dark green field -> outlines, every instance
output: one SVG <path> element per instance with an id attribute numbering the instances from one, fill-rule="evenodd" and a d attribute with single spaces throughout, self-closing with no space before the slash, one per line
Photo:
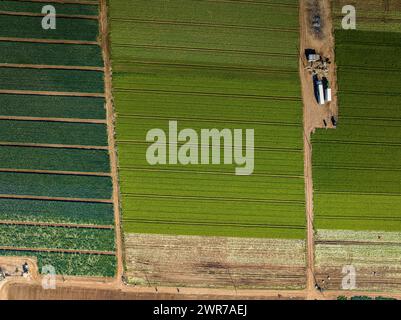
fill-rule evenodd
<path id="1" fill-rule="evenodd" d="M 38 260 L 39 272 L 44 265 L 53 265 L 59 275 L 114 276 L 116 269 L 114 217 L 110 171 L 104 90 L 103 60 L 101 48 L 98 43 L 99 24 L 97 18 L 99 7 L 97 3 L 83 4 L 18 1 L 0 1 L 0 10 L 8 13 L 0 15 L 0 69 L 0 178 L 0 255 L 35 256 Z M 40 14 L 42 7 L 47 4 L 55 5 L 58 14 L 68 17 L 57 17 L 57 30 L 43 30 L 41 24 L 41 17 L 28 16 L 32 14 Z M 78 44 L 71 44 L 66 40 L 77 40 Z M 92 44 L 79 44 L 80 41 L 91 41 Z"/>

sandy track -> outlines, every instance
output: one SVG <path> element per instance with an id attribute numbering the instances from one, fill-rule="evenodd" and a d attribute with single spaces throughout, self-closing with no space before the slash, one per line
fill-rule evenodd
<path id="1" fill-rule="evenodd" d="M 112 176 L 108 173 L 100 172 L 93 172 L 67 171 L 47 170 L 42 170 L 22 169 L 4 168 L 0 168 L 0 172 L 21 173 L 30 173 L 43 174 L 64 175 L 86 176 L 87 176 L 108 177 Z"/>
<path id="2" fill-rule="evenodd" d="M 0 120 L 7 120 L 28 121 L 38 121 L 53 122 L 57 122 L 78 123 L 99 124 L 107 124 L 106 120 L 98 119 L 92 119 L 70 118 L 54 118 L 40 117 L 18 116 L 0 116 Z"/>
<path id="3" fill-rule="evenodd" d="M 64 40 L 46 39 L 26 38 L 5 37 L 0 37 L 0 41 L 17 42 L 24 42 L 39 43 L 60 44 L 68 44 L 89 45 L 99 45 L 99 42 L 93 41 L 70 40 Z"/>
<path id="4" fill-rule="evenodd" d="M 103 98 L 106 96 L 102 93 L 93 93 L 71 92 L 66 92 L 48 91 L 44 91 L 22 90 L 10 90 L 0 89 L 0 94 L 11 94 L 32 95 L 37 95 L 56 96 L 60 96 L 91 97 L 96 97 Z"/>
<path id="5" fill-rule="evenodd" d="M 0 194 L 0 198 L 15 199 L 19 199 L 40 200 L 58 201 L 75 202 L 85 202 L 106 203 L 112 203 L 112 199 L 103 199 L 83 198 L 77 198 L 57 197 L 38 196 L 24 195 L 18 195 Z"/>
<path id="6" fill-rule="evenodd" d="M 0 67 L 15 68 L 39 69 L 52 69 L 73 70 L 94 71 L 98 71 L 103 72 L 104 69 L 102 67 L 84 66 L 76 66 L 56 65 L 49 65 L 29 64 L 24 64 L 4 63 L 0 63 Z"/>
<path id="7" fill-rule="evenodd" d="M 98 146 L 78 145 L 74 145 L 54 144 L 34 143 L 28 143 L 10 142 L 0 141 L 0 146 L 12 146 L 27 147 L 50 148 L 71 149 L 75 149 L 96 150 L 108 150 L 108 146 Z"/>

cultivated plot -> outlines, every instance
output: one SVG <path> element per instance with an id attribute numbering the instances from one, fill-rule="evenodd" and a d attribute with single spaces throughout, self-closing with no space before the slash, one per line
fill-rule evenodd
<path id="1" fill-rule="evenodd" d="M 0 1 L 0 178 L 2 182 L 0 190 L 0 255 L 36 256 L 40 271 L 43 265 L 52 265 L 59 275 L 114 276 L 116 268 L 115 244 L 112 194 L 104 90 L 102 51 L 99 42 L 98 2 L 94 1 L 85 4 L 18 1 Z M 58 15 L 56 30 L 42 28 L 42 7 L 49 4 L 54 6 Z"/>
<path id="2" fill-rule="evenodd" d="M 118 147 L 120 188 L 122 194 L 123 228 L 126 236 L 127 264 L 128 275 L 134 283 L 137 263 L 149 261 L 157 252 L 149 249 L 147 258 L 136 249 L 136 245 L 152 248 L 153 237 L 139 237 L 134 234 L 155 234 L 162 246 L 166 235 L 240 237 L 252 242 L 252 238 L 265 238 L 266 247 L 271 239 L 293 239 L 294 244 L 305 239 L 305 198 L 304 194 L 302 105 L 298 69 L 298 42 L 299 38 L 298 5 L 292 1 L 268 1 L 255 3 L 212 1 L 133 1 L 111 0 L 110 8 L 113 79 L 113 94 L 117 117 L 116 135 Z M 253 175 L 235 176 L 235 164 L 208 165 L 148 164 L 146 153 L 150 143 L 146 140 L 147 132 L 155 127 L 169 132 L 169 121 L 177 121 L 178 129 L 191 128 L 197 132 L 203 129 L 255 129 L 255 157 Z M 213 286 L 202 274 L 198 277 L 184 276 L 185 281 L 180 282 L 177 270 L 191 270 L 187 267 L 191 258 L 182 258 L 165 278 L 149 279 L 153 283 L 176 283 L 182 285 Z M 288 268 L 288 274 L 297 274 L 295 282 L 272 283 L 273 286 L 303 287 L 302 273 L 304 269 L 302 262 L 294 268 L 284 261 L 276 262 L 273 269 Z M 204 256 L 212 264 L 227 248 L 222 243 L 216 240 L 216 254 Z M 266 262 L 261 260 L 255 264 L 245 261 L 243 268 L 255 271 Z M 148 266 L 147 277 L 152 277 L 158 266 L 152 262 Z M 246 287 L 247 272 L 241 272 L 238 282 Z M 172 250 L 184 253 L 185 247 L 176 241 Z M 216 281 L 214 286 L 232 286 L 227 281 Z M 301 245 L 296 261 L 302 261 L 304 253 Z M 214 237 L 204 242 L 213 245 Z M 222 267 L 226 273 L 228 264 Z"/>

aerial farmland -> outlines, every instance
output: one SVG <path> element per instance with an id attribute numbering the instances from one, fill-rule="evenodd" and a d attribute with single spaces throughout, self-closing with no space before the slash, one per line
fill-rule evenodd
<path id="1" fill-rule="evenodd" d="M 401 3 L 396 0 L 0 0 L 0 299 L 314 299 L 367 299 L 401 297 L 401 158 L 400 139 Z"/>

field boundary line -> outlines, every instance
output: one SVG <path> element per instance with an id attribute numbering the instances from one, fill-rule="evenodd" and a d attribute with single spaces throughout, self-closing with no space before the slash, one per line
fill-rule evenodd
<path id="1" fill-rule="evenodd" d="M 31 64 L 24 64 L 4 63 L 0 63 L 0 68 L 15 68 L 36 69 L 52 69 L 69 70 L 73 70 L 92 71 L 96 71 L 103 72 L 104 68 L 102 67 L 86 66 L 75 66 L 57 65 L 53 65 Z"/>
<path id="2" fill-rule="evenodd" d="M 33 226 L 54 227 L 76 228 L 89 229 L 114 229 L 114 226 L 108 225 L 97 225 L 85 224 L 63 223 L 41 222 L 18 221 L 10 220 L 0 220 L 0 225 L 16 225 Z"/>
<path id="3" fill-rule="evenodd" d="M 111 251 L 90 250 L 70 249 L 65 249 L 59 248 L 61 249 L 51 248 L 46 248 L 16 247 L 4 246 L 0 246 L 0 250 L 9 251 L 22 251 L 39 252 L 60 253 L 72 253 L 83 254 L 104 255 L 115 255 L 115 252 Z"/>
<path id="4" fill-rule="evenodd" d="M 0 168 L 0 172 L 19 173 L 26 173 L 41 174 L 62 175 L 88 176 L 107 177 L 111 177 L 111 173 L 97 172 L 88 172 L 72 171 L 50 170 L 28 169 L 22 169 L 4 168 Z"/>
<path id="5" fill-rule="evenodd" d="M 7 11 L 0 11 L 0 15 L 19 16 L 38 17 L 45 17 L 46 15 L 47 14 L 29 12 Z M 57 18 L 76 19 L 81 19 L 98 20 L 98 16 L 86 15 L 81 15 L 63 14 L 57 14 Z"/>
<path id="6" fill-rule="evenodd" d="M 13 42 L 24 42 L 37 43 L 58 44 L 67 44 L 88 45 L 99 45 L 99 42 L 95 41 L 78 40 L 58 39 L 50 39 L 30 38 L 6 37 L 0 37 L 0 41 Z"/>
<path id="7" fill-rule="evenodd" d="M 49 91 L 45 91 L 23 90 L 14 90 L 0 89 L 0 94 L 12 94 L 31 95 L 35 95 L 56 96 L 60 96 L 81 97 L 94 97 L 103 98 L 106 96 L 102 93 L 91 93 L 71 92 L 67 92 Z"/>
<path id="8" fill-rule="evenodd" d="M 106 120 L 100 119 L 91 119 L 69 118 L 54 118 L 40 117 L 18 116 L 6 116 L 0 115 L 0 120 L 24 121 L 34 121 L 53 122 L 57 122 L 74 123 L 78 123 L 99 124 L 107 124 Z"/>
<path id="9" fill-rule="evenodd" d="M 6 146 L 25 147 L 29 147 L 50 148 L 71 149 L 75 149 L 96 150 L 108 150 L 108 146 L 97 146 L 77 145 L 73 145 L 55 144 L 35 143 L 31 143 L 11 142 L 6 142 L 0 141 L 0 146 Z"/>
<path id="10" fill-rule="evenodd" d="M 109 35 L 107 0 L 99 0 L 100 9 L 99 32 L 104 63 L 104 79 L 106 106 L 106 113 L 108 136 L 108 142 L 112 182 L 113 188 L 112 195 L 112 199 L 114 211 L 115 229 L 115 245 L 117 265 L 116 276 L 116 284 L 121 285 L 124 272 L 124 251 L 121 221 L 120 192 L 118 170 L 118 157 L 116 147 L 115 134 L 115 130 L 114 126 L 115 122 L 112 87 L 112 71 Z"/>
<path id="11" fill-rule="evenodd" d="M 5 194 L 0 194 L 0 199 L 11 199 L 32 200 L 43 200 L 50 201 L 71 202 L 75 202 L 96 203 L 112 203 L 112 199 L 102 199 L 80 198 L 74 198 L 60 197 L 38 196 L 25 195 Z"/>

